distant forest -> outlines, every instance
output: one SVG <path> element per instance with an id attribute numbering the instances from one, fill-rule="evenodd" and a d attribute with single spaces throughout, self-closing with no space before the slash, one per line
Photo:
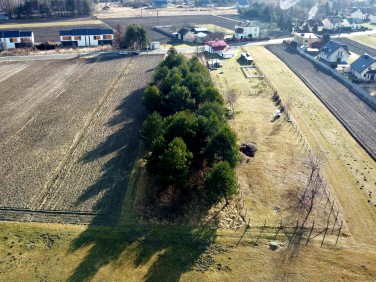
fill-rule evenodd
<path id="1" fill-rule="evenodd" d="M 67 17 L 84 16 L 91 15 L 93 10 L 94 0 L 0 0 L 0 10 L 4 11 L 10 18 L 30 18 L 53 17 Z"/>

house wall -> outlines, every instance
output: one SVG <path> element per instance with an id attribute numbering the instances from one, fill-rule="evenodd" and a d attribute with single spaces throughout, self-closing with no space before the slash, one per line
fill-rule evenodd
<path id="1" fill-rule="evenodd" d="M 248 38 L 249 35 L 252 34 L 252 38 L 258 38 L 259 36 L 259 27 L 249 27 L 235 26 L 235 31 L 237 28 L 241 28 L 245 31 L 242 33 L 235 33 L 235 38 L 240 39 L 244 38 Z"/>
<path id="2" fill-rule="evenodd" d="M 363 20 L 364 19 L 364 15 L 359 8 L 358 10 L 357 10 L 353 13 L 351 15 L 352 18 L 361 19 Z"/>
<path id="3" fill-rule="evenodd" d="M 357 72 L 352 69 L 351 72 L 354 76 L 361 80 L 368 81 L 370 81 L 370 75 L 366 75 L 367 72 L 371 70 L 376 70 L 376 62 L 374 62 L 374 63 L 370 65 L 367 69 L 364 70 L 360 73 Z"/>
<path id="4" fill-rule="evenodd" d="M 205 45 L 204 47 L 204 51 L 206 51 L 210 53 L 214 53 L 213 52 L 212 48 L 208 45 Z"/>
<path id="5" fill-rule="evenodd" d="M 96 46 L 100 45 L 100 41 L 105 40 L 113 40 L 113 35 L 82 35 L 80 36 L 60 36 L 60 40 L 62 43 L 65 42 L 77 42 L 77 46 L 79 47 L 83 47 Z"/>
<path id="6" fill-rule="evenodd" d="M 330 63 L 335 63 L 337 62 L 337 58 L 341 57 L 341 61 L 339 62 L 348 62 L 349 55 L 347 51 L 342 47 L 339 48 L 339 49 L 334 52 L 329 56 L 323 52 L 320 53 L 320 58 Z"/>

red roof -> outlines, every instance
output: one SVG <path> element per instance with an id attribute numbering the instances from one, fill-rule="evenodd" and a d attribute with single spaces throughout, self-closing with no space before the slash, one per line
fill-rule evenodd
<path id="1" fill-rule="evenodd" d="M 208 45 L 214 49 L 217 48 L 221 49 L 227 46 L 226 42 L 223 40 L 216 40 L 214 41 L 208 41 L 204 43 L 207 45 Z"/>

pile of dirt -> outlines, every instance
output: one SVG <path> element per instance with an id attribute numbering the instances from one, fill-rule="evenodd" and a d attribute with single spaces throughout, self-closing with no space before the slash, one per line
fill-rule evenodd
<path id="1" fill-rule="evenodd" d="M 250 157 L 254 157 L 257 150 L 256 146 L 257 145 L 253 143 L 247 144 L 242 143 L 240 147 L 240 151 L 244 154 Z"/>

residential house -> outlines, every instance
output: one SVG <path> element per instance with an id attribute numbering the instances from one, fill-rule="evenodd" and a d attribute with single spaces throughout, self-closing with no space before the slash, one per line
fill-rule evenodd
<path id="1" fill-rule="evenodd" d="M 366 20 L 372 13 L 371 9 L 369 8 L 363 7 L 365 8 L 352 8 L 351 13 L 351 18 L 363 20 Z"/>
<path id="2" fill-rule="evenodd" d="M 235 25 L 235 38 L 240 40 L 248 38 L 258 38 L 259 36 L 259 26 L 257 26 L 253 24 L 249 21 L 245 21 L 247 22 L 241 22 L 237 25 Z"/>
<path id="3" fill-rule="evenodd" d="M 321 38 L 320 38 L 313 33 L 294 33 L 294 41 L 297 42 L 297 46 L 299 47 L 303 45 L 305 45 L 311 47 L 316 42 L 320 43 L 321 45 Z"/>
<path id="4" fill-rule="evenodd" d="M 372 24 L 376 24 L 376 15 L 371 15 L 370 18 L 370 23 Z"/>
<path id="5" fill-rule="evenodd" d="M 213 41 L 209 41 L 205 42 L 204 50 L 207 52 L 214 54 L 218 54 L 220 56 L 224 58 L 230 58 L 234 57 L 236 53 L 236 49 L 234 47 L 228 46 L 226 42 L 222 40 L 215 40 Z"/>
<path id="6" fill-rule="evenodd" d="M 183 41 L 192 42 L 194 42 L 196 38 L 194 33 L 188 29 L 184 28 L 181 28 L 176 34 L 177 38 Z"/>
<path id="7" fill-rule="evenodd" d="M 351 18 L 348 18 L 347 21 L 349 22 L 351 30 L 358 30 L 362 27 L 363 21 L 363 20 Z"/>
<path id="8" fill-rule="evenodd" d="M 168 1 L 166 0 L 153 0 L 151 4 L 151 8 L 167 8 L 168 6 Z"/>
<path id="9" fill-rule="evenodd" d="M 376 81 L 376 58 L 374 58 L 366 54 L 365 54 L 361 56 L 350 65 L 351 73 L 360 80 L 367 81 Z"/>
<path id="10" fill-rule="evenodd" d="M 64 30 L 60 31 L 60 40 L 62 46 L 68 46 L 73 47 L 71 46 L 83 47 L 103 45 L 108 45 L 106 44 L 112 45 L 114 37 L 112 29 L 73 29 L 71 30 Z"/>
<path id="11" fill-rule="evenodd" d="M 28 47 L 32 47 L 34 44 L 34 36 L 33 32 L 29 31 L 9 30 L 0 31 L 0 49 L 10 49 Z"/>
<path id="12" fill-rule="evenodd" d="M 330 30 L 336 30 L 341 27 L 342 21 L 342 20 L 337 17 L 328 17 L 322 20 L 323 25 L 323 29 Z"/>
<path id="13" fill-rule="evenodd" d="M 320 49 L 320 58 L 325 61 L 329 63 L 347 63 L 350 54 L 348 50 L 348 48 L 346 44 L 340 44 L 334 41 L 330 41 L 323 45 Z"/>
<path id="14" fill-rule="evenodd" d="M 202 33 L 207 33 L 209 32 L 207 28 L 206 28 L 195 27 L 191 29 L 192 32 L 196 34 L 201 32 Z"/>
<path id="15" fill-rule="evenodd" d="M 322 32 L 324 27 L 324 25 L 322 21 L 321 20 L 311 19 L 309 20 L 307 20 L 302 23 L 301 28 L 303 31 L 307 25 L 307 30 L 312 33 L 313 32 Z"/>
<path id="16" fill-rule="evenodd" d="M 238 0 L 235 5 L 236 5 L 236 8 L 239 9 L 243 9 L 248 8 L 250 7 L 249 2 L 248 0 Z"/>

